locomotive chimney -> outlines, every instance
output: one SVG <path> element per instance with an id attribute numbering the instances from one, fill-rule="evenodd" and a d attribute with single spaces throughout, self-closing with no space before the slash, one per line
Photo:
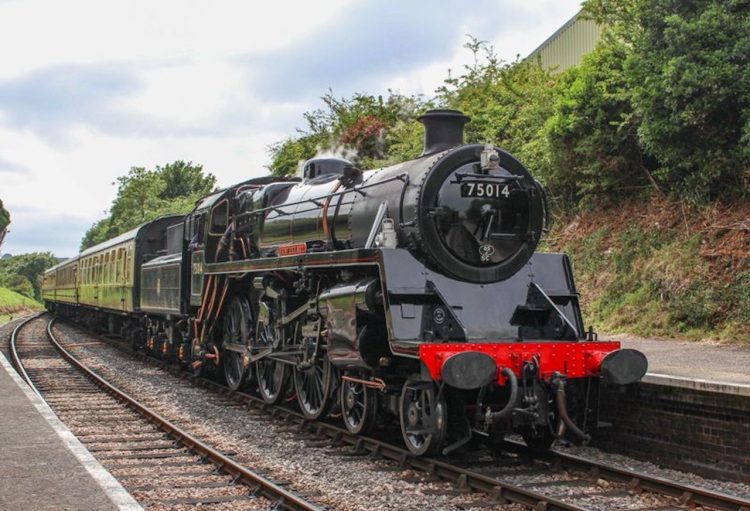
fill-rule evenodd
<path id="1" fill-rule="evenodd" d="M 471 119 L 458 110 L 441 109 L 429 110 L 417 119 L 425 126 L 424 139 L 424 147 L 422 156 L 442 151 L 463 143 L 463 127 Z"/>

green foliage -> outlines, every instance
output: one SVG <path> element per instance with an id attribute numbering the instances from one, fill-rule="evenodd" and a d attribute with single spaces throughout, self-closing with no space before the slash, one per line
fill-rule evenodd
<path id="1" fill-rule="evenodd" d="M 2 200 L 0 200 L 0 232 L 4 231 L 10 223 L 10 215 L 8 211 L 4 208 Z"/>
<path id="2" fill-rule="evenodd" d="M 421 143 L 421 129 L 413 115 L 434 104 L 459 109 L 473 119 L 466 127 L 467 143 L 493 143 L 516 155 L 547 187 L 558 209 L 595 206 L 607 208 L 622 199 L 654 192 L 694 202 L 747 195 L 750 178 L 750 0 L 586 0 L 583 13 L 607 28 L 597 48 L 578 66 L 560 74 L 542 68 L 539 61 L 502 62 L 487 43 L 471 37 L 466 46 L 475 58 L 458 76 L 449 76 L 437 91 L 434 102 L 389 92 L 388 98 L 359 93 L 349 98 L 336 98 L 330 93 L 323 97 L 325 108 L 305 114 L 306 130 L 271 147 L 273 173 L 280 175 L 293 174 L 301 162 L 326 148 L 340 149 L 365 169 L 417 157 Z"/>
<path id="3" fill-rule="evenodd" d="M 40 299 L 41 293 L 41 276 L 43 272 L 54 265 L 58 262 L 57 258 L 47 251 L 46 253 L 31 253 L 0 259 L 0 285 L 4 287 L 13 288 L 19 292 L 35 299 Z"/>
<path id="4" fill-rule="evenodd" d="M 97 222 L 87 231 L 81 243 L 81 251 L 127 231 L 143 223 L 167 214 L 186 213 L 190 211 L 196 200 L 212 192 L 215 187 L 216 179 L 211 173 L 205 174 L 201 165 L 193 165 L 192 162 L 176 161 L 163 167 L 157 166 L 155 170 L 149 170 L 139 167 L 132 167 L 128 174 L 117 178 L 118 193 L 110 208 L 110 213 L 108 217 Z"/>
<path id="5" fill-rule="evenodd" d="M 543 134 L 544 123 L 551 116 L 556 100 L 558 80 L 537 61 L 520 61 L 510 64 L 499 60 L 491 46 L 484 42 L 472 38 L 466 46 L 474 55 L 474 65 L 466 67 L 462 75 L 448 78 L 443 86 L 437 91 L 440 102 L 450 108 L 461 110 L 472 119 L 466 128 L 465 138 L 468 143 L 493 143 L 509 151 L 522 161 L 540 180 L 546 181 L 551 172 L 549 158 Z"/>
<path id="6" fill-rule="evenodd" d="M 641 192 L 646 188 L 657 188 L 651 173 L 655 169 L 647 168 L 637 135 L 638 123 L 631 106 L 629 89 L 624 72 L 624 63 L 628 55 L 628 49 L 620 40 L 606 36 L 592 53 L 586 56 L 581 65 L 570 69 L 561 79 L 560 92 L 553 114 L 546 122 L 545 131 L 551 163 L 546 184 L 565 205 L 600 205 L 613 199 Z"/>
<path id="7" fill-rule="evenodd" d="M 750 162 L 750 3 L 746 0 L 701 0 L 686 2 L 671 0 L 588 0 L 586 10 L 599 21 L 611 24 L 613 32 L 631 48 L 624 67 L 634 109 L 641 120 L 637 130 L 642 144 L 660 163 L 656 178 L 664 188 L 685 199 L 700 202 L 747 192 Z"/>
<path id="8" fill-rule="evenodd" d="M 17 293 L 30 298 L 34 299 L 34 288 L 28 278 L 23 275 L 13 274 L 3 279 L 3 285 L 9 289 Z"/>

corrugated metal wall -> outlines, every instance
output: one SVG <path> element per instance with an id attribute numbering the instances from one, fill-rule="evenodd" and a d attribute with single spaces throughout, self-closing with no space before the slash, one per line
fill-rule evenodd
<path id="1" fill-rule="evenodd" d="M 555 68 L 556 72 L 561 72 L 580 63 L 584 55 L 592 51 L 601 37 L 602 29 L 594 21 L 581 19 L 576 15 L 527 57 L 529 59 L 541 57 L 542 65 L 547 68 Z"/>

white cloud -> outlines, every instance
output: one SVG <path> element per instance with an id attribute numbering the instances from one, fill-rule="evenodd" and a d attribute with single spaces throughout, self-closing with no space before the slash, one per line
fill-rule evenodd
<path id="1" fill-rule="evenodd" d="M 244 1 L 219 0 L 210 2 L 191 0 L 136 0 L 120 1 L 82 0 L 18 0 L 0 3 L 0 48 L 6 49 L 0 62 L 0 76 L 11 76 L 19 72 L 60 62 L 93 62 L 117 60 L 214 59 L 233 53 L 270 50 L 313 30 L 354 0 L 317 0 L 313 2 L 282 0 L 261 3 Z"/>

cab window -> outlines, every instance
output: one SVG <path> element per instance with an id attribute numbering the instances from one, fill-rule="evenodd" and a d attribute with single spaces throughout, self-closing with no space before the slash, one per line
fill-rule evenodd
<path id="1" fill-rule="evenodd" d="M 217 204 L 212 210 L 211 215 L 211 220 L 210 235 L 223 235 L 227 227 L 228 221 L 228 202 L 225 198 Z"/>

